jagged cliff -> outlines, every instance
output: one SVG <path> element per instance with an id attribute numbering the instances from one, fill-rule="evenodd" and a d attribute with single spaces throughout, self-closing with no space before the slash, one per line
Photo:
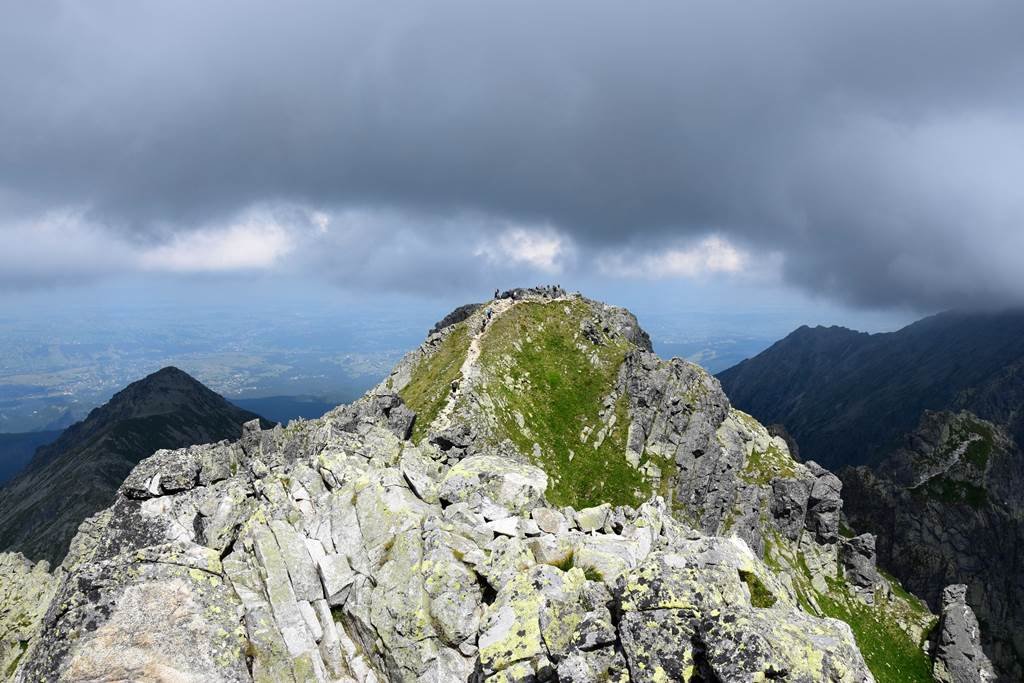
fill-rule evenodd
<path id="1" fill-rule="evenodd" d="M 936 620 L 924 606 L 875 571 L 872 536 L 842 539 L 840 482 L 815 464 L 793 462 L 783 441 L 731 406 L 715 379 L 693 364 L 658 359 L 632 314 L 547 287 L 515 291 L 454 316 L 363 399 L 316 419 L 264 431 L 251 422 L 240 441 L 158 453 L 139 464 L 123 484 L 113 505 L 82 525 L 63 564 L 51 577 L 26 566 L 4 575 L 5 589 L 34 585 L 42 605 L 6 643 L 7 673 L 17 680 L 137 680 L 722 681 L 775 679 L 802 681 L 928 680 L 933 666 L 922 647 Z M 980 670 L 969 611 L 955 594 L 944 622 L 939 672 Z"/>

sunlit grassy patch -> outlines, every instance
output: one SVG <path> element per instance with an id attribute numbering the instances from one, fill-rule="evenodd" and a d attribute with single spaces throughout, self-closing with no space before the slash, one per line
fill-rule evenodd
<path id="1" fill-rule="evenodd" d="M 581 301 L 540 302 L 519 303 L 493 322 L 483 344 L 480 362 L 487 376 L 482 390 L 493 402 L 503 436 L 507 436 L 521 452 L 533 458 L 549 475 L 548 499 L 557 505 L 589 506 L 605 502 L 634 505 L 649 496 L 651 485 L 625 457 L 629 418 L 628 399 L 622 395 L 606 406 L 606 399 L 612 395 L 620 367 L 631 346 L 628 341 L 597 331 L 598 344 L 583 334 L 583 326 L 590 315 L 589 305 Z"/>
<path id="2" fill-rule="evenodd" d="M 466 322 L 458 324 L 444 336 L 439 345 L 433 352 L 422 358 L 414 370 L 410 382 L 399 392 L 403 400 L 417 415 L 413 430 L 412 438 L 417 441 L 424 436 L 429 426 L 443 408 L 451 393 L 451 383 L 460 377 L 460 371 L 467 354 L 470 342 Z"/>

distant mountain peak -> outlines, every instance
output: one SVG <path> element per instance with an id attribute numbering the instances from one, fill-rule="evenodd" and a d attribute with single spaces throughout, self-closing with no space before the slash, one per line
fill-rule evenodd
<path id="1" fill-rule="evenodd" d="M 145 377 L 130 384 L 112 397 L 106 406 L 115 406 L 126 401 L 136 400 L 141 397 L 156 396 L 172 391 L 186 394 L 191 393 L 211 399 L 215 398 L 223 398 L 218 394 L 184 371 L 174 366 L 167 366 Z"/>

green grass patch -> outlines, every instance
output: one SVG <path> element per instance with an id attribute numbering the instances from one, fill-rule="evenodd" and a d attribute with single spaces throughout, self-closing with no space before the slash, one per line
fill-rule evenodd
<path id="1" fill-rule="evenodd" d="M 878 683 L 931 682 L 931 662 L 922 649 L 923 642 L 915 642 L 917 631 L 915 627 L 908 633 L 901 624 L 915 624 L 924 628 L 926 635 L 934 624 L 934 618 L 922 601 L 906 592 L 895 579 L 889 579 L 893 585 L 892 598 L 876 593 L 874 605 L 868 605 L 852 594 L 845 580 L 840 577 L 825 577 L 827 589 L 824 593 L 814 588 L 812 575 L 804 552 L 787 552 L 788 544 L 776 534 L 774 538 L 765 540 L 765 563 L 776 572 L 789 570 L 800 608 L 809 614 L 839 619 L 849 625 L 865 661 Z"/>
<path id="2" fill-rule="evenodd" d="M 399 393 L 406 405 L 417 414 L 411 438 L 416 442 L 425 436 L 430 425 L 440 412 L 451 395 L 451 383 L 460 377 L 460 370 L 468 352 L 470 341 L 466 322 L 458 324 L 442 338 L 437 348 L 421 359 L 413 371 L 410 381 Z"/>
<path id="3" fill-rule="evenodd" d="M 817 601 L 826 616 L 839 619 L 850 625 L 859 648 L 868 666 L 878 683 L 926 683 L 932 681 L 931 662 L 918 643 L 914 642 L 906 632 L 902 630 L 891 614 L 887 613 L 888 605 L 870 606 L 847 594 L 839 583 L 827 594 L 818 594 Z"/>
<path id="4" fill-rule="evenodd" d="M 557 568 L 564 572 L 567 572 L 576 566 L 575 561 L 575 554 L 571 549 L 566 556 L 546 563 Z M 604 578 L 601 572 L 593 567 L 585 566 L 581 568 L 587 580 L 598 582 L 602 582 Z"/>
<path id="5" fill-rule="evenodd" d="M 566 556 L 552 561 L 548 563 L 564 572 L 567 572 L 575 566 L 575 559 L 574 552 L 570 550 Z"/>
<path id="6" fill-rule="evenodd" d="M 740 578 L 749 587 L 751 598 L 751 604 L 757 608 L 771 608 L 776 602 L 776 598 L 767 588 L 756 575 L 750 572 L 739 571 Z"/>
<path id="7" fill-rule="evenodd" d="M 964 504 L 975 509 L 980 509 L 988 504 L 988 495 L 985 489 L 969 482 L 948 479 L 942 475 L 931 479 L 923 485 L 912 490 L 913 494 L 953 504 Z"/>
<path id="8" fill-rule="evenodd" d="M 894 590 L 895 600 L 887 601 L 878 595 L 874 605 L 868 605 L 851 594 L 845 581 L 840 578 L 825 578 L 829 590 L 823 593 L 812 587 L 812 576 L 803 553 L 798 553 L 796 557 L 797 572 L 794 583 L 801 608 L 809 613 L 839 619 L 849 625 L 867 665 L 878 683 L 911 683 L 932 681 L 930 660 L 916 641 L 900 625 L 899 614 L 909 617 L 920 617 L 929 612 L 922 602 L 902 590 Z M 809 598 L 811 594 L 820 609 L 814 609 Z"/>
<path id="9" fill-rule="evenodd" d="M 788 454 L 772 444 L 764 451 L 753 450 L 745 460 L 743 469 L 740 473 L 740 477 L 746 482 L 758 485 L 768 485 L 774 478 L 792 478 L 796 476 L 796 470 L 793 460 Z"/>
<path id="10" fill-rule="evenodd" d="M 540 303 L 521 302 L 493 321 L 482 346 L 480 362 L 485 374 L 482 390 L 493 402 L 500 432 L 496 437 L 507 437 L 521 451 L 549 474 L 548 500 L 555 504 L 583 508 L 603 503 L 636 505 L 650 494 L 651 486 L 638 469 L 629 464 L 625 456 L 629 420 L 628 399 L 622 395 L 611 408 L 615 422 L 609 429 L 610 415 L 601 415 L 606 398 L 613 393 L 617 375 L 627 352 L 633 348 L 628 341 L 597 331 L 597 344 L 581 331 L 591 313 L 587 303 L 580 301 Z M 523 426 L 515 419 L 521 415 Z"/>

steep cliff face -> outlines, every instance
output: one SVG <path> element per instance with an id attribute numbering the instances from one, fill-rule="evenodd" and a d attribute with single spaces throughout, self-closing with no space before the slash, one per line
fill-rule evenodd
<path id="1" fill-rule="evenodd" d="M 922 647 L 936 619 L 924 606 L 875 571 L 871 536 L 843 539 L 839 532 L 840 482 L 815 464 L 793 462 L 783 441 L 731 406 L 716 381 L 695 365 L 655 358 L 645 335 L 629 312 L 547 288 L 515 291 L 458 316 L 405 358 L 385 381 L 359 401 L 314 420 L 263 431 L 252 422 L 239 442 L 160 452 L 135 467 L 110 507 L 83 524 L 54 580 L 54 598 L 11 669 L 17 680 L 55 679 L 561 681 L 692 681 L 780 679 L 798 681 L 930 680 L 931 663 Z M 950 662 L 964 649 L 949 647 Z"/>
<path id="2" fill-rule="evenodd" d="M 1024 464 L 1004 430 L 969 413 L 926 412 L 920 425 L 876 472 L 864 467 L 843 471 L 842 477 L 847 486 L 847 514 L 853 526 L 877 533 L 879 562 L 901 577 L 907 586 L 937 608 L 942 606 L 945 586 L 952 583 L 964 583 L 966 601 L 974 607 L 982 621 L 985 649 L 1003 668 L 1006 680 L 1020 679 L 1024 674 L 1018 663 L 1024 650 L 1024 579 L 1018 570 L 1024 561 L 1024 526 L 1020 492 L 1013 483 L 1023 481 L 1019 468 Z"/>
<path id="3" fill-rule="evenodd" d="M 86 419 L 70 427 L 54 442 L 39 449 L 27 469 L 0 489 L 0 549 L 20 552 L 35 561 L 48 560 L 53 567 L 60 563 L 80 523 L 89 516 L 110 505 L 117 489 L 138 462 L 160 448 L 175 448 L 239 437 L 243 423 L 256 418 L 254 414 L 236 407 L 176 367 L 167 367 L 130 385 L 104 405 L 92 411 Z"/>

